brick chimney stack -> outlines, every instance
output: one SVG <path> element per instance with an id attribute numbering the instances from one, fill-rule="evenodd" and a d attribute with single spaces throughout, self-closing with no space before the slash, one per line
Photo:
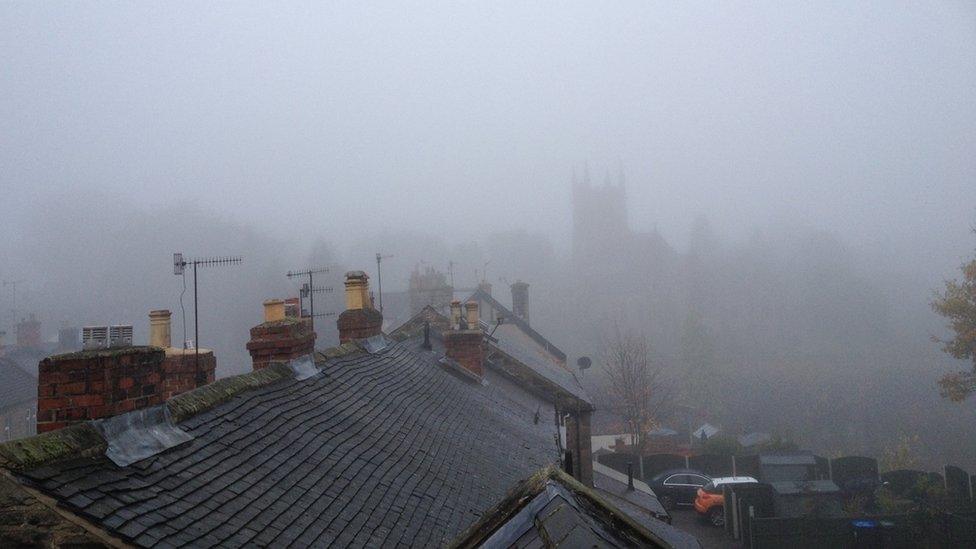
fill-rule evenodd
<path id="1" fill-rule="evenodd" d="M 251 340 L 247 343 L 247 348 L 251 355 L 254 370 L 263 369 L 273 362 L 284 362 L 310 354 L 314 351 L 314 345 L 316 334 L 312 331 L 309 319 L 305 318 L 289 317 L 285 315 L 285 301 L 278 299 L 264 301 L 264 322 L 250 329 Z"/>
<path id="2" fill-rule="evenodd" d="M 460 302 L 455 301 L 452 305 L 452 325 L 450 330 L 444 332 L 443 336 L 447 357 L 455 361 L 471 373 L 479 377 L 484 377 L 484 351 L 483 337 L 478 321 L 479 314 L 478 309 L 478 303 L 473 301 L 465 304 L 467 315 L 465 321 L 469 329 L 459 329 L 459 323 L 454 322 L 454 310 L 458 311 L 457 317 L 460 322 Z"/>
<path id="3" fill-rule="evenodd" d="M 511 285 L 512 303 L 512 310 L 515 315 L 523 320 L 528 324 L 530 322 L 529 315 L 529 305 L 528 284 L 519 280 Z"/>
<path id="4" fill-rule="evenodd" d="M 162 348 L 166 355 L 162 366 L 161 393 L 163 402 L 175 395 L 192 390 L 200 386 L 212 383 L 215 379 L 216 360 L 213 350 L 205 349 L 192 349 L 174 348 L 171 343 L 171 312 L 167 310 L 154 310 L 149 312 L 150 327 L 149 346 Z"/>
<path id="5" fill-rule="evenodd" d="M 337 323 L 340 343 L 345 343 L 353 340 L 371 337 L 381 333 L 383 318 L 381 313 L 373 308 L 372 300 L 369 293 L 368 276 L 364 271 L 351 271 L 346 273 L 345 287 L 346 309 L 338 316 Z"/>
<path id="6" fill-rule="evenodd" d="M 74 423 L 107 417 L 163 403 L 161 382 L 163 377 L 164 350 L 153 347 L 125 347 L 123 348 L 83 351 L 44 358 L 39 364 L 37 429 L 38 433 L 55 430 Z"/>

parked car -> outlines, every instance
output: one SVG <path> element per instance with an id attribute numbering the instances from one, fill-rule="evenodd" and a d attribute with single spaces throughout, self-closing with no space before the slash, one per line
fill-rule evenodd
<path id="1" fill-rule="evenodd" d="M 689 469 L 675 469 L 662 472 L 652 478 L 648 483 L 662 505 L 667 510 L 671 510 L 678 506 L 692 506 L 696 497 L 698 489 L 710 482 L 711 478 L 700 471 Z"/>
<path id="2" fill-rule="evenodd" d="M 717 477 L 699 489 L 693 506 L 700 517 L 706 518 L 713 526 L 720 527 L 725 525 L 723 486 L 732 484 L 755 483 L 759 482 L 754 478 L 746 476 L 737 476 L 733 477 Z"/>

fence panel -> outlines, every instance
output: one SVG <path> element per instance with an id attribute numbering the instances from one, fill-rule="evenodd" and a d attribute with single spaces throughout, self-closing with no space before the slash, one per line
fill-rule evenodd
<path id="1" fill-rule="evenodd" d="M 628 470 L 627 468 L 628 464 L 634 462 L 634 456 L 629 454 L 609 453 L 601 454 L 596 458 L 598 462 L 626 475 Z M 636 462 L 634 465 L 634 474 L 639 475 Z"/>
<path id="2" fill-rule="evenodd" d="M 876 486 L 879 479 L 879 470 L 877 460 L 873 458 L 858 456 L 847 456 L 834 459 L 830 461 L 830 468 L 832 475 L 832 480 L 843 490 L 847 492 L 857 492 L 867 489 L 872 489 Z"/>
<path id="3" fill-rule="evenodd" d="M 673 454 L 653 454 L 643 457 L 644 471 L 645 479 L 651 479 L 659 473 L 671 469 L 681 469 L 686 467 L 686 460 L 684 456 Z"/>
<path id="4" fill-rule="evenodd" d="M 826 480 L 830 479 L 830 471 L 829 460 L 821 456 L 816 456 L 815 454 L 814 458 L 816 462 L 815 469 L 815 479 L 820 480 Z"/>
<path id="5" fill-rule="evenodd" d="M 712 477 L 727 476 L 731 476 L 733 472 L 732 461 L 732 456 L 720 455 L 703 454 L 703 455 L 692 456 L 689 460 L 690 468 L 699 470 Z"/>
<path id="6" fill-rule="evenodd" d="M 736 456 L 736 476 L 749 476 L 758 479 L 760 478 L 760 461 L 758 455 L 747 455 L 743 456 Z"/>

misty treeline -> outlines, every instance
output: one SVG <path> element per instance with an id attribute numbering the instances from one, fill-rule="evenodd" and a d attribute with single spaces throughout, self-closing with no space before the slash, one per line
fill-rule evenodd
<path id="1" fill-rule="evenodd" d="M 493 284 L 495 296 L 509 303 L 508 284 L 520 278 L 530 284 L 531 323 L 568 353 L 571 366 L 579 356 L 593 356 L 595 365 L 581 377 L 588 388 L 598 389 L 602 376 L 598 361 L 612 325 L 646 340 L 653 361 L 661 366 L 676 401 L 699 405 L 727 430 L 764 431 L 789 437 L 817 453 L 882 455 L 886 449 L 916 435 L 921 463 L 935 469 L 945 461 L 975 468 L 976 411 L 971 403 L 954 404 L 940 398 L 936 381 L 941 374 L 957 368 L 929 339 L 943 328 L 928 306 L 933 288 L 904 283 L 891 258 L 852 251 L 831 232 L 786 229 L 759 231 L 745 241 L 729 242 L 703 218 L 689 223 L 691 238 L 686 249 L 676 249 L 657 234 L 621 235 L 619 245 L 588 256 L 570 252 L 570 244 L 501 225 L 487 229 L 482 240 L 462 243 L 423 230 L 423 220 L 409 220 L 408 227 L 338 227 L 326 234 L 311 234 L 297 219 L 281 219 L 279 232 L 265 233 L 243 220 L 227 220 L 193 204 L 159 208 L 121 202 L 105 196 L 66 196 L 60 201 L 36 204 L 25 225 L 13 230 L 23 238 L 5 243 L 2 277 L 26 279 L 17 308 L 38 314 L 48 338 L 62 325 L 134 323 L 137 341 L 146 341 L 150 309 L 167 308 L 174 312 L 173 343 L 182 339 L 180 299 L 183 280 L 172 272 L 172 252 L 181 251 L 188 257 L 241 254 L 242 265 L 200 270 L 200 345 L 216 349 L 219 377 L 248 371 L 247 330 L 261 321 L 263 299 L 298 295 L 299 281 L 286 278 L 286 271 L 312 266 L 333 266 L 320 285 L 335 287 L 317 302 L 317 312 L 342 309 L 342 272 L 360 268 L 375 276 L 375 252 L 393 255 L 383 263 L 384 292 L 405 292 L 411 270 L 430 266 L 446 272 L 453 261 L 456 288 L 472 287 L 483 277 Z M 334 317 L 316 319 L 320 346 L 335 342 Z M 192 337 L 192 283 L 189 278 L 184 299 L 188 337 Z M 9 292 L 4 292 L 2 325 L 8 326 Z"/>

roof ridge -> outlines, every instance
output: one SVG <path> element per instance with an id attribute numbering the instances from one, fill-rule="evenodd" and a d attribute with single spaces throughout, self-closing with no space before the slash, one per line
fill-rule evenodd
<path id="1" fill-rule="evenodd" d="M 68 425 L 64 428 L 22 439 L 19 439 L 0 444 L 0 466 L 13 471 L 23 471 L 42 465 L 75 457 L 94 456 L 105 452 L 108 443 L 90 422 Z"/>

